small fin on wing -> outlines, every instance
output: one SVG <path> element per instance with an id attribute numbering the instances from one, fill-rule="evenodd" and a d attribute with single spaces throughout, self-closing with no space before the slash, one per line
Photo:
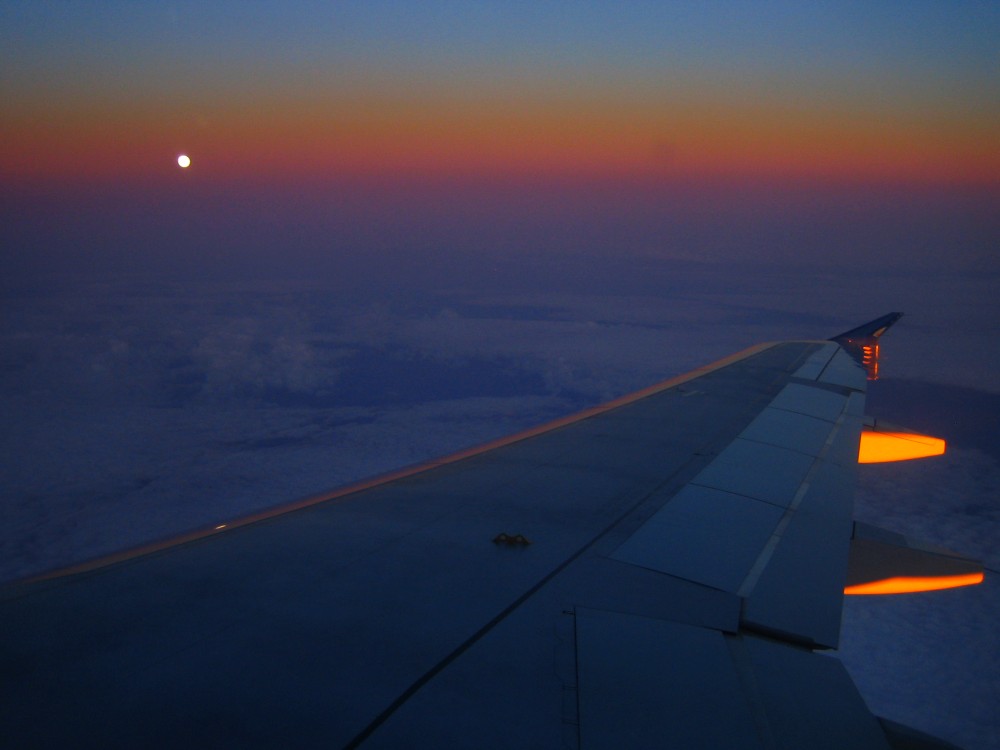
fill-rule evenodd
<path id="1" fill-rule="evenodd" d="M 878 365 L 879 349 L 878 340 L 883 333 L 902 317 L 903 313 L 899 312 L 893 312 L 880 317 L 862 325 L 833 337 L 830 340 L 838 343 L 855 359 L 865 368 L 869 380 L 878 380 Z"/>
<path id="2" fill-rule="evenodd" d="M 901 318 L 903 314 L 902 312 L 893 312 L 880 317 L 867 323 L 833 337 L 829 340 L 835 341 L 843 345 L 847 342 L 870 338 L 879 338 L 884 332 Z"/>
<path id="3" fill-rule="evenodd" d="M 946 449 L 946 443 L 944 439 L 919 433 L 909 428 L 902 427 L 866 416 L 862 428 L 859 447 L 858 462 L 862 464 L 908 460 L 943 455 Z"/>
<path id="4" fill-rule="evenodd" d="M 953 552 L 909 539 L 900 534 L 856 521 L 852 535 L 845 594 L 893 594 L 937 590 L 977 584 L 983 581 L 983 568 L 981 563 L 961 556 Z"/>

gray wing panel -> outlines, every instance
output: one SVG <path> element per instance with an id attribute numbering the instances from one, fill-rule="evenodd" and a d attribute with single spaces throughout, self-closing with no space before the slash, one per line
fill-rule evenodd
<path id="1" fill-rule="evenodd" d="M 835 391 L 826 391 L 808 384 L 791 383 L 782 390 L 770 404 L 772 408 L 804 414 L 833 422 L 837 419 L 844 408 L 843 398 Z"/>
<path id="2" fill-rule="evenodd" d="M 747 439 L 744 434 L 737 438 L 693 480 L 692 484 L 741 495 L 781 507 L 787 507 L 793 500 L 797 491 L 813 462 L 813 457 L 791 450 Z"/>
<path id="3" fill-rule="evenodd" d="M 839 349 L 818 378 L 820 382 L 844 387 L 859 391 L 865 390 L 867 376 L 864 370 L 852 356 L 843 349 Z"/>
<path id="4" fill-rule="evenodd" d="M 737 592 L 783 516 L 782 509 L 772 504 L 689 483 L 614 553 L 615 559 L 673 575 L 733 593 Z"/>
<path id="5" fill-rule="evenodd" d="M 802 365 L 795 371 L 794 376 L 800 378 L 811 380 L 815 380 L 818 378 L 840 347 L 836 344 L 832 342 L 822 342 L 820 346 L 812 352 Z"/>

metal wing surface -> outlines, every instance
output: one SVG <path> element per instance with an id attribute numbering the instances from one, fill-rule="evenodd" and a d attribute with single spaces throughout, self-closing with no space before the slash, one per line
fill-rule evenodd
<path id="1" fill-rule="evenodd" d="M 763 345 L 628 397 L 497 443 L 190 537 L 6 587 L 0 604 L 0 727 L 12 747 L 290 746 L 303 747 L 887 747 L 885 736 L 840 664 L 817 650 L 837 646 L 852 525 L 852 495 L 866 380 L 862 368 L 837 341 L 797 341 Z"/>

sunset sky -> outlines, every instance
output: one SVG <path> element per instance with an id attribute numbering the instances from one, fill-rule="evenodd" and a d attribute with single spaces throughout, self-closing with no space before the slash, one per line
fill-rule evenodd
<path id="1" fill-rule="evenodd" d="M 578 252 L 584 239 L 618 237 L 636 250 L 670 255 L 817 260 L 834 247 L 812 247 L 833 229 L 851 261 L 869 241 L 872 213 L 896 223 L 909 262 L 935 263 L 942 226 L 958 227 L 959 243 L 949 242 L 952 261 L 981 268 L 984 258 L 982 227 L 995 228 L 1000 194 L 1000 78 L 997 67 L 1000 9 L 995 3 L 894 2 L 888 3 L 428 3 L 11 3 L 0 9 L 2 178 L 13 232 L 34 232 L 37 213 L 64 207 L 69 234 L 89 236 L 94 247 L 120 244 L 132 237 L 124 227 L 96 226 L 114 205 L 122 225 L 178 242 L 188 238 L 180 222 L 222 247 L 294 226 L 305 246 L 332 229 L 385 245 L 400 235 L 438 246 L 478 235 L 524 245 L 523 227 L 548 223 L 546 253 Z M 796 251 L 778 247 L 774 226 L 790 216 L 797 222 L 829 225 L 794 240 Z M 692 224 L 703 245 L 672 242 L 677 223 Z M 756 252 L 726 248 L 730 234 L 759 236 Z M 182 173 L 174 160 L 184 152 L 194 164 Z M 903 248 L 882 245 L 896 263 Z"/>
<path id="2" fill-rule="evenodd" d="M 648 385 L 766 339 L 830 336 L 895 309 L 907 314 L 884 345 L 884 377 L 871 394 L 873 414 L 949 438 L 949 454 L 924 466 L 861 471 L 859 507 L 865 518 L 986 560 L 996 570 L 1000 346 L 1000 2 L 768 2 L 53 2 L 0 2 L 0 464 L 0 581 L 244 514 L 515 431 Z M 998 744 L 1000 586 L 991 574 L 977 592 L 931 595 L 920 604 L 850 603 L 842 657 L 876 711 L 981 750 Z"/>
<path id="3" fill-rule="evenodd" d="M 580 177 L 770 176 L 787 179 L 996 184 L 1000 167 L 1000 102 L 995 41 L 1000 30 L 1000 11 L 994 3 L 637 3 L 633 4 L 387 3 L 188 3 L 7 4 L 2 12 L 5 172 L 22 179 L 166 179 L 173 151 L 189 151 L 205 176 L 257 178 L 386 174 Z"/>

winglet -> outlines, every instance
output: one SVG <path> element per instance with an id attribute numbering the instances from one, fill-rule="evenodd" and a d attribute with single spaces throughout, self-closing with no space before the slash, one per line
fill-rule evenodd
<path id="1" fill-rule="evenodd" d="M 879 350 L 878 339 L 904 314 L 900 312 L 893 312 L 831 338 L 830 340 L 838 343 L 865 368 L 869 380 L 878 380 L 878 362 Z"/>

